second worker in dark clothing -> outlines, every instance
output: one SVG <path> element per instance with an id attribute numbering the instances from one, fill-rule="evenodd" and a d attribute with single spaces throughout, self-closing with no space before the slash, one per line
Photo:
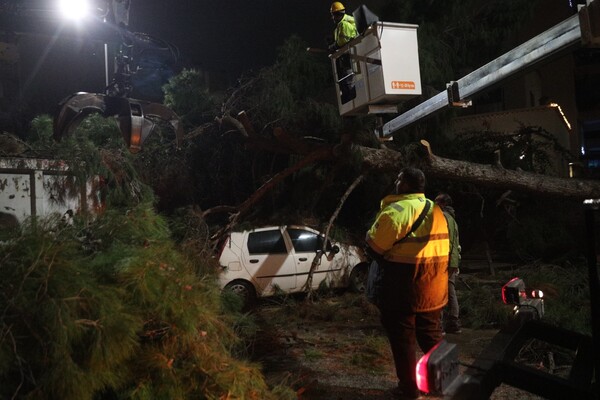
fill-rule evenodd
<path id="1" fill-rule="evenodd" d="M 448 333 L 457 334 L 462 332 L 459 316 L 459 305 L 456 290 L 456 280 L 459 273 L 459 269 L 461 257 L 461 249 L 459 235 L 458 225 L 455 218 L 455 211 L 452 206 L 453 202 L 451 196 L 445 193 L 441 193 L 436 197 L 435 201 L 442 209 L 448 225 L 450 245 L 448 272 L 449 279 L 448 288 L 448 303 L 442 319 L 444 332 Z"/>

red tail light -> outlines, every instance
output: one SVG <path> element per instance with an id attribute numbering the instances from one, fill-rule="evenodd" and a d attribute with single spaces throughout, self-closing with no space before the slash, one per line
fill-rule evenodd
<path id="1" fill-rule="evenodd" d="M 515 305 L 514 311 L 514 315 L 523 320 L 532 319 L 540 319 L 544 314 L 544 308 L 543 291 L 536 289 L 526 289 L 524 281 L 520 278 L 516 277 L 507 282 L 502 288 L 502 301 L 506 304 Z"/>
<path id="2" fill-rule="evenodd" d="M 439 347 L 441 342 L 440 342 L 432 349 L 426 354 L 421 357 L 417 364 L 416 369 L 416 380 L 418 389 L 423 392 L 428 393 L 430 392 L 428 376 L 428 362 L 432 351 L 433 351 Z"/>
<path id="3" fill-rule="evenodd" d="M 456 345 L 442 340 L 418 361 L 416 368 L 416 376 L 417 386 L 422 392 L 436 394 L 444 394 L 449 386 L 458 376 L 459 371 L 458 356 L 458 349 Z"/>
<path id="4" fill-rule="evenodd" d="M 520 304 L 521 300 L 526 298 L 525 286 L 524 282 L 521 278 L 515 277 L 509 281 L 502 287 L 502 291 L 501 293 L 502 297 L 502 301 L 506 304 Z"/>

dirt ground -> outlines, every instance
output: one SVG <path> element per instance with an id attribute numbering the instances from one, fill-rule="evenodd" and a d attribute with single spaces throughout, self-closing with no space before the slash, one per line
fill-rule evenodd
<path id="1" fill-rule="evenodd" d="M 250 350 L 254 360 L 261 364 L 268 382 L 273 385 L 282 384 L 292 388 L 297 392 L 299 400 L 382 400 L 391 398 L 387 391 L 396 385 L 393 363 L 387 340 L 380 325 L 378 312 L 362 295 L 344 293 L 337 296 L 330 296 L 309 302 L 300 299 L 268 300 L 261 303 L 254 311 L 260 326 L 260 331 Z M 445 335 L 447 342 L 458 344 L 460 361 L 467 365 L 471 363 L 497 332 L 497 330 L 475 330 L 464 328 L 462 333 Z M 496 389 L 491 398 L 495 400 L 512 399 L 540 399 L 540 397 L 503 385 Z M 440 399 L 443 397 L 427 396 L 426 399 Z"/>

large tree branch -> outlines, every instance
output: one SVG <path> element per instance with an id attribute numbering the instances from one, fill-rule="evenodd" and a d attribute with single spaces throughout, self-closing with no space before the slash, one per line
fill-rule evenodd
<path id="1" fill-rule="evenodd" d="M 434 155 L 428 142 L 421 140 L 421 147 L 411 154 L 410 159 L 396 151 L 387 149 L 374 149 L 360 146 L 356 148 L 363 157 L 363 166 L 369 169 L 392 171 L 397 171 L 404 165 L 416 164 L 425 172 L 428 177 L 433 177 L 477 184 L 484 186 L 534 193 L 549 196 L 578 199 L 595 198 L 600 197 L 600 181 L 556 177 L 517 170 L 509 170 L 502 167 L 449 159 Z"/>
<path id="2" fill-rule="evenodd" d="M 321 161 L 333 158 L 331 147 L 320 147 L 292 166 L 276 174 L 266 182 L 259 188 L 247 199 L 243 203 L 237 207 L 237 212 L 231 216 L 229 224 L 214 235 L 212 239 L 219 237 L 226 232 L 230 231 L 236 224 L 240 217 L 244 215 L 261 200 L 263 196 L 284 179 L 293 173 L 308 165 Z M 228 208 L 224 206 L 220 206 L 205 211 L 202 216 L 206 217 L 214 212 L 229 211 L 235 210 L 232 208 Z"/>
<path id="3" fill-rule="evenodd" d="M 303 287 L 303 290 L 308 291 L 308 298 L 310 299 L 312 292 L 312 284 L 314 271 L 319 264 L 322 256 L 327 257 L 326 250 L 327 243 L 329 239 L 329 233 L 334 222 L 346 201 L 349 196 L 365 177 L 365 174 L 360 174 L 348 188 L 340 200 L 338 206 L 332 215 L 325 230 L 322 247 L 313 258 L 307 279 Z"/>

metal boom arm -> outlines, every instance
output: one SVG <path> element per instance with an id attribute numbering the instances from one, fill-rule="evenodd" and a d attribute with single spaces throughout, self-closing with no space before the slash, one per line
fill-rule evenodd
<path id="1" fill-rule="evenodd" d="M 511 75 L 530 67 L 543 60 L 556 55 L 568 49 L 579 45 L 582 41 L 587 44 L 598 44 L 598 31 L 600 27 L 596 19 L 600 14 L 600 0 L 595 0 L 576 14 L 476 70 L 465 76 L 454 83 L 455 94 L 458 88 L 459 98 L 466 98 L 502 81 Z M 458 99 L 449 96 L 448 91 L 444 91 L 425 101 L 391 120 L 382 126 L 379 136 L 385 138 L 402 128 L 407 126 L 442 109 Z"/>

